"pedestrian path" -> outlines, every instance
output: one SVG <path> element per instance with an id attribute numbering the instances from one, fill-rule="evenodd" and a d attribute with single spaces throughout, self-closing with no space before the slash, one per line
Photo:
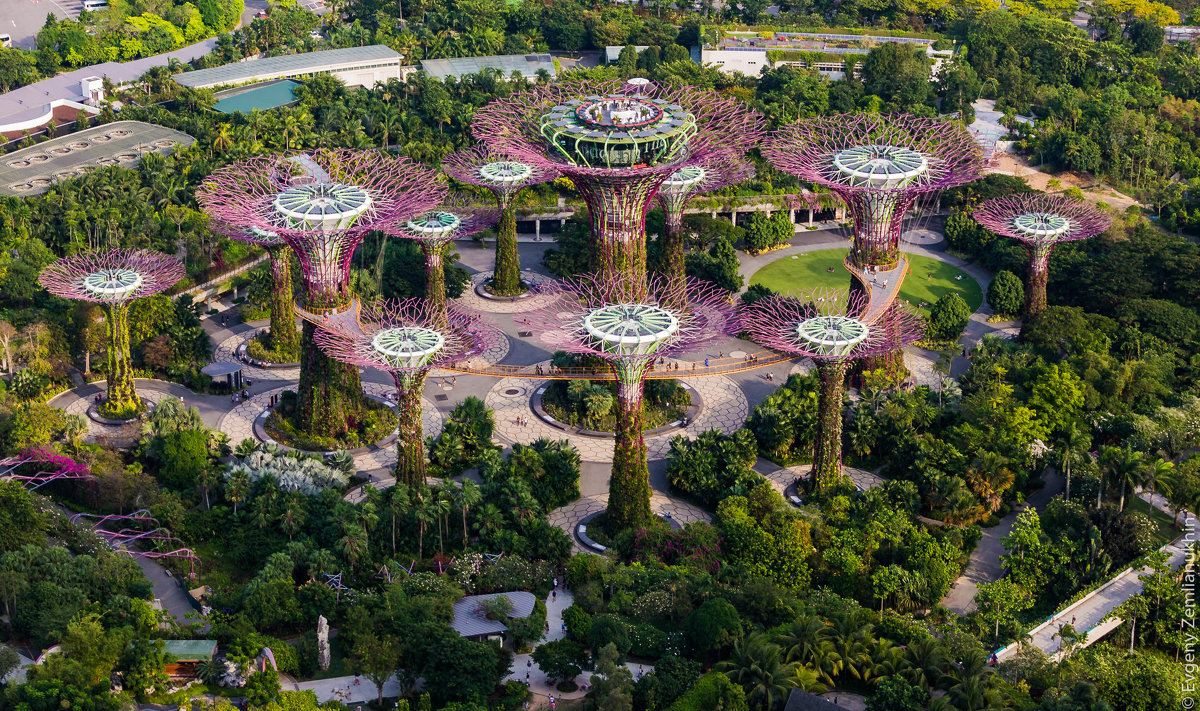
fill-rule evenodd
<path id="1" fill-rule="evenodd" d="M 1010 533 L 1019 513 L 1030 506 L 1041 513 L 1054 496 L 1062 492 L 1064 488 L 1064 480 L 1056 470 L 1048 469 L 1045 474 L 1045 486 L 1027 498 L 1025 508 L 1016 507 L 995 526 L 983 529 L 982 537 L 971 554 L 962 574 L 957 578 L 939 604 L 954 612 L 965 615 L 976 608 L 974 599 L 980 584 L 994 581 L 1003 577 L 1005 570 L 999 558 L 1007 553 L 1002 542 Z"/>
<path id="2" fill-rule="evenodd" d="M 587 517 L 604 511 L 607 507 L 609 496 L 608 492 L 591 496 L 583 497 L 552 511 L 548 515 L 548 521 L 551 525 L 561 529 L 573 540 L 576 552 L 598 552 L 584 547 L 575 537 L 575 527 Z M 711 515 L 706 511 L 685 500 L 652 489 L 650 503 L 651 511 L 654 515 L 673 521 L 681 526 L 696 522 L 711 522 Z"/>
<path id="3" fill-rule="evenodd" d="M 1108 617 L 1122 604 L 1142 591 L 1143 583 L 1140 577 L 1154 572 L 1149 565 L 1137 569 L 1127 568 L 1084 598 L 1055 613 L 1028 633 L 1026 643 L 1037 648 L 1053 660 L 1058 661 L 1094 643 L 1123 623 L 1119 616 Z M 1188 533 L 1159 549 L 1167 555 L 1167 564 L 1174 570 L 1182 566 L 1187 555 Z M 1087 634 L 1084 642 L 1069 649 L 1063 649 L 1059 629 L 1068 623 L 1077 632 Z M 1017 655 L 1021 645 L 1013 643 L 996 651 L 997 660 L 1003 661 Z M 1183 518 L 1184 531 L 1191 532 L 1193 542 L 1198 519 L 1194 514 L 1184 511 Z M 1170 513 L 1164 504 L 1152 504 L 1166 513 Z M 1141 498 L 1149 502 L 1151 496 L 1142 492 Z"/>

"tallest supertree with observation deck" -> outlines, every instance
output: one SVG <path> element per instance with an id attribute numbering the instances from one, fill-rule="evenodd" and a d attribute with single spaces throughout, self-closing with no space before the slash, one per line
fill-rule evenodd
<path id="1" fill-rule="evenodd" d="M 297 311 L 305 320 L 301 338 L 297 429 L 306 434 L 335 435 L 346 431 L 364 403 L 358 369 L 329 358 L 315 344 L 316 321 L 347 311 L 354 305 L 348 277 L 354 252 L 368 231 L 385 229 L 399 221 L 415 218 L 442 202 L 448 190 L 433 171 L 406 158 L 373 151 L 321 150 L 308 153 L 252 158 L 225 166 L 211 174 L 197 194 L 199 204 L 211 217 L 215 229 L 236 236 L 251 231 L 269 233 L 290 246 L 299 259 L 303 280 L 303 300 Z"/>
<path id="2" fill-rule="evenodd" d="M 740 154 L 759 143 L 763 129 L 762 117 L 740 101 L 698 88 L 659 86 L 641 78 L 624 82 L 562 82 L 520 93 L 493 102 L 476 113 L 473 135 L 492 149 L 524 162 L 557 171 L 571 180 L 588 205 L 600 275 L 610 283 L 622 285 L 621 299 L 636 301 L 647 295 L 645 214 L 663 182 L 675 172 L 716 153 Z"/>

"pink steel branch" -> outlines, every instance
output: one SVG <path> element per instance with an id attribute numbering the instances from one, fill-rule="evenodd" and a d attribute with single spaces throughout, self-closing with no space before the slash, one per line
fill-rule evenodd
<path id="1" fill-rule="evenodd" d="M 852 253 L 855 266 L 886 266 L 895 262 L 904 219 L 919 197 L 979 179 L 983 163 L 981 150 L 968 131 L 959 125 L 937 119 L 904 115 L 842 114 L 801 120 L 774 133 L 761 153 L 770 163 L 804 181 L 824 186 L 841 196 L 854 220 L 855 244 Z"/>
<path id="2" fill-rule="evenodd" d="M 201 561 L 190 548 L 186 548 L 181 540 L 171 534 L 168 529 L 159 527 L 156 519 L 144 508 L 128 514 L 99 515 L 82 513 L 73 515 L 69 521 L 76 523 L 85 520 L 94 520 L 90 528 L 91 532 L 115 550 L 135 558 L 160 559 L 186 559 L 189 564 L 189 579 L 195 579 L 195 566 Z M 180 546 L 172 550 L 141 550 L 130 546 L 141 542 L 151 542 L 154 546 L 162 547 L 164 543 Z M 122 525 L 129 522 L 145 524 L 152 528 L 143 529 L 125 528 L 115 531 L 109 530 L 106 525 L 118 522 Z"/>
<path id="3" fill-rule="evenodd" d="M 44 447 L 35 447 L 27 449 L 16 455 L 0 460 L 0 478 L 19 483 L 29 490 L 34 490 L 55 481 L 92 479 L 88 466 L 69 457 L 58 454 Z M 32 473 L 19 473 L 27 465 L 33 465 L 33 469 L 42 469 Z"/>

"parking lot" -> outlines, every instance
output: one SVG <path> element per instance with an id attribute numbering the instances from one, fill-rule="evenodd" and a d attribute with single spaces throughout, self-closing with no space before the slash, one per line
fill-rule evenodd
<path id="1" fill-rule="evenodd" d="M 36 36 L 44 24 L 47 14 L 54 14 L 61 18 L 76 18 L 82 9 L 82 0 L 0 0 L 0 33 L 11 34 L 14 46 L 25 48 L 34 48 Z"/>

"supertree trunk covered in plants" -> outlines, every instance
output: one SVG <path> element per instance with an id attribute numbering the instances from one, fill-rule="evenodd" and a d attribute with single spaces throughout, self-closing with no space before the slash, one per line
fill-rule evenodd
<path id="1" fill-rule="evenodd" d="M 493 293 L 502 296 L 515 296 L 525 291 L 521 281 L 516 226 L 516 218 L 513 197 L 509 196 L 499 199 L 499 205 L 501 210 L 497 230 L 496 250 L 491 288 Z"/>
<path id="2" fill-rule="evenodd" d="M 737 330 L 727 292 L 705 282 L 687 282 L 685 309 L 668 308 L 664 301 L 668 284 L 665 278 L 653 276 L 648 280 L 645 299 L 635 303 L 620 298 L 628 293 L 626 284 L 601 275 L 585 275 L 546 287 L 560 296 L 544 308 L 526 315 L 527 323 L 549 348 L 598 357 L 611 365 L 618 378 L 617 420 L 608 509 L 610 523 L 618 528 L 643 526 L 650 518 L 650 487 L 643 433 L 642 394 L 646 370 L 653 361 L 698 347 Z"/>
<path id="3" fill-rule="evenodd" d="M 691 87 L 669 87 L 637 79 L 626 82 L 559 82 L 497 100 L 476 112 L 472 131 L 478 140 L 523 162 L 556 170 L 571 180 L 588 205 L 599 273 L 620 291 L 619 299 L 638 302 L 647 292 L 645 273 L 645 217 L 649 203 L 667 177 L 716 153 L 740 154 L 757 144 L 762 132 L 762 117 L 737 100 Z"/>
<path id="4" fill-rule="evenodd" d="M 425 298 L 437 312 L 444 316 L 447 312 L 447 306 L 444 257 L 451 242 L 458 237 L 468 237 L 494 225 L 499 215 L 499 210 L 475 205 L 463 196 L 455 196 L 437 208 L 406 221 L 389 226 L 387 232 L 399 237 L 412 240 L 418 243 L 425 259 L 426 289 Z"/>
<path id="5" fill-rule="evenodd" d="M 197 193 L 197 200 L 212 219 L 215 228 L 231 236 L 252 234 L 272 236 L 289 245 L 297 256 L 304 280 L 302 315 L 311 320 L 345 311 L 351 304 L 349 273 L 353 254 L 367 232 L 382 229 L 424 213 L 443 200 L 447 191 L 434 172 L 403 157 L 372 151 L 320 150 L 309 153 L 254 158 L 228 165 L 211 174 Z M 304 434 L 327 436 L 347 431 L 365 404 L 356 368 L 326 358 L 314 345 L 313 327 L 309 325 L 302 330 L 297 429 Z"/>
<path id="6" fill-rule="evenodd" d="M 812 475 L 815 486 L 819 489 L 825 488 L 842 476 L 842 438 L 844 383 L 849 363 L 843 359 L 823 359 L 815 361 L 819 380 L 818 403 L 818 432 L 814 445 Z"/>
<path id="7" fill-rule="evenodd" d="M 1026 317 L 1030 318 L 1045 310 L 1047 303 L 1047 286 L 1051 245 L 1029 245 L 1030 261 L 1025 291 L 1026 295 Z"/>
<path id="8" fill-rule="evenodd" d="M 273 352 L 290 354 L 298 353 L 300 336 L 295 326 L 295 301 L 291 274 L 290 249 L 284 244 L 267 247 L 269 256 L 272 279 L 272 288 L 270 310 L 270 339 L 268 345 Z"/>
<path id="9" fill-rule="evenodd" d="M 107 351 L 107 374 L 106 402 L 112 403 L 112 409 L 124 408 L 141 409 L 141 401 L 136 392 L 133 380 L 130 347 L 129 326 L 128 322 L 129 308 L 128 304 L 119 303 L 105 305 L 107 325 L 108 346 Z"/>
<path id="10" fill-rule="evenodd" d="M 684 211 L 690 201 L 696 196 L 750 179 L 754 176 L 753 164 L 735 153 L 715 153 L 672 173 L 660 186 L 657 196 L 664 212 L 663 259 L 663 272 L 668 281 L 667 303 L 681 309 L 685 297 L 686 271 L 683 225 Z"/>
<path id="11" fill-rule="evenodd" d="M 398 482 L 402 482 L 411 487 L 424 486 L 426 467 L 422 415 L 423 409 L 421 400 L 426 377 L 426 371 L 401 372 L 397 371 L 393 375 L 397 390 L 398 426 L 397 452 L 398 458 L 394 474 Z"/>
<path id="12" fill-rule="evenodd" d="M 356 319 L 330 319 L 316 334 L 316 343 L 324 353 L 351 368 L 370 367 L 391 373 L 396 384 L 399 415 L 398 457 L 396 471 L 397 480 L 413 486 L 423 486 L 425 471 L 421 397 L 426 376 L 431 369 L 446 366 L 484 352 L 504 337 L 500 331 L 479 317 L 452 305 L 444 313 L 425 299 L 376 301 L 363 306 Z"/>
<path id="13" fill-rule="evenodd" d="M 452 178 L 461 182 L 488 188 L 494 195 L 501 212 L 498 223 L 494 273 L 488 288 L 495 294 L 501 296 L 517 296 L 525 290 L 521 280 L 516 231 L 515 203 L 517 194 L 525 187 L 554 179 L 559 174 L 549 166 L 521 161 L 502 153 L 494 153 L 483 147 L 461 149 L 444 159 L 442 165 L 444 171 Z"/>
<path id="14" fill-rule="evenodd" d="M 1098 205 L 1073 199 L 1065 196 L 1031 192 L 998 197 L 981 203 L 973 213 L 974 219 L 987 229 L 999 235 L 1015 239 L 1025 244 L 1030 253 L 1030 264 L 1026 287 L 1026 317 L 1032 317 L 1045 309 L 1049 259 L 1053 249 L 1059 243 L 1087 239 L 1104 232 L 1111 223 L 1111 219 Z"/>
<path id="15" fill-rule="evenodd" d="M 651 492 L 647 459 L 647 452 L 643 432 L 643 384 L 644 372 L 618 372 L 618 393 L 613 466 L 610 482 L 610 497 L 608 507 L 609 524 L 620 529 L 643 526 L 651 519 L 650 500 Z"/>
<path id="16" fill-rule="evenodd" d="M 798 179 L 830 188 L 845 202 L 854 224 L 854 242 L 851 253 L 853 266 L 890 268 L 899 258 L 899 242 L 904 220 L 917 198 L 981 178 L 983 159 L 979 145 L 965 128 L 952 122 L 906 115 L 842 114 L 801 120 L 774 133 L 763 152 L 764 157 L 779 169 L 791 173 Z"/>
<path id="17" fill-rule="evenodd" d="M 813 484 L 819 490 L 839 480 L 841 475 L 842 430 L 844 381 L 849 364 L 856 359 L 898 351 L 920 339 L 924 328 L 923 319 L 907 308 L 894 304 L 874 322 L 868 323 L 859 319 L 866 311 L 866 297 L 859 291 L 847 296 L 832 290 L 817 290 L 797 296 L 772 296 L 740 307 L 741 327 L 755 341 L 771 349 L 798 356 L 812 358 L 817 365 L 820 382 L 818 401 L 818 430 L 813 453 Z"/>
<path id="18" fill-rule="evenodd" d="M 142 403 L 136 392 L 132 376 L 128 319 L 129 305 L 136 299 L 161 293 L 184 277 L 185 271 L 180 260 L 155 252 L 117 249 L 77 254 L 57 261 L 43 269 L 39 276 L 39 283 L 53 295 L 67 299 L 88 301 L 102 305 L 106 312 L 108 343 L 108 366 L 106 399 L 100 408 L 101 414 L 121 418 L 133 417 L 142 409 Z"/>

